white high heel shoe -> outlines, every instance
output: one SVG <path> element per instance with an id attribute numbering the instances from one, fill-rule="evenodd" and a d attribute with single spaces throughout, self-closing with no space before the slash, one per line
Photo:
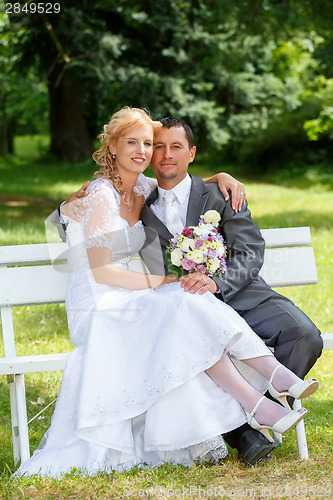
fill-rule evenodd
<path id="1" fill-rule="evenodd" d="M 287 396 L 290 396 L 297 400 L 304 399 L 308 397 L 314 393 L 319 387 L 319 383 L 317 379 L 309 379 L 295 384 L 290 387 L 287 391 L 279 392 L 273 387 L 272 383 L 276 372 L 282 365 L 278 365 L 273 371 L 273 372 L 268 383 L 268 390 L 272 397 L 281 402 L 282 405 L 288 409 L 291 409 L 289 404 L 287 400 Z"/>
<path id="2" fill-rule="evenodd" d="M 274 432 L 282 434 L 286 432 L 293 427 L 304 418 L 307 413 L 306 409 L 302 408 L 298 411 L 294 410 L 290 410 L 289 413 L 276 422 L 273 426 L 270 426 L 258 423 L 254 416 L 260 404 L 266 396 L 262 396 L 257 403 L 252 411 L 249 413 L 245 411 L 248 423 L 253 429 L 258 430 L 264 434 L 271 443 L 274 443 L 274 440 L 271 435 L 268 431 L 269 429 Z M 300 414 L 301 409 L 304 411 Z"/>

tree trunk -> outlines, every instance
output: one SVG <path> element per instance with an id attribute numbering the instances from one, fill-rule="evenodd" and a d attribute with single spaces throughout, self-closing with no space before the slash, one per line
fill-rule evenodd
<path id="1" fill-rule="evenodd" d="M 48 85 L 50 100 L 50 129 L 51 139 L 50 152 L 60 159 L 70 161 L 76 161 L 82 158 L 86 158 L 90 157 L 93 151 L 92 142 L 88 132 L 87 124 L 83 114 L 83 109 L 82 92 L 79 83 L 72 79 L 68 71 L 64 71 L 62 78 L 56 82 L 49 80 Z"/>
<path id="2" fill-rule="evenodd" d="M 1 113 L 0 128 L 0 155 L 7 156 L 5 155 L 14 153 L 13 132 L 13 127 L 10 121 L 7 116 L 6 102 L 7 98 L 7 94 L 4 92 L 2 92 L 0 102 Z"/>

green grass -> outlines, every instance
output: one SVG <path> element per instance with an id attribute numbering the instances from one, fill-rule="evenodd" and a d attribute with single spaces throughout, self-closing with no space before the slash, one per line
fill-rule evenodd
<path id="1" fill-rule="evenodd" d="M 189 468 L 167 465 L 149 470 L 136 469 L 126 474 L 102 474 L 94 478 L 78 476 L 74 473 L 61 480 L 36 478 L 13 481 L 9 476 L 15 469 L 12 456 L 8 388 L 5 377 L 0 377 L 0 498 L 8 499 L 123 498 L 176 498 L 191 498 L 242 498 L 250 496 L 257 498 L 331 498 L 333 463 L 333 351 L 325 351 L 309 374 L 320 379 L 320 389 L 306 403 L 309 413 L 306 419 L 306 428 L 310 457 L 309 462 L 299 461 L 295 433 L 289 432 L 270 462 L 247 468 L 237 460 L 234 450 L 220 466 L 204 466 Z M 333 205 L 332 201 L 333 175 L 314 167 L 301 174 L 291 175 L 286 170 L 260 179 L 241 178 L 245 183 L 253 218 L 261 228 L 297 226 L 310 226 L 318 270 L 318 284 L 314 286 L 289 288 L 280 290 L 309 315 L 323 332 L 333 332 L 332 299 L 333 295 L 332 256 L 333 238 Z M 19 138 L 16 147 L 20 154 L 14 158 L 0 159 L 0 245 L 5 245 L 45 242 L 44 221 L 55 206 L 94 174 L 94 162 L 89 160 L 75 164 L 55 161 L 45 155 L 46 137 Z M 68 351 L 74 348 L 69 340 L 64 305 L 16 308 L 14 312 L 14 319 L 17 336 L 18 354 L 27 354 Z M 43 373 L 26 375 L 27 406 L 30 419 L 56 397 L 62 373 Z M 54 405 L 30 425 L 31 451 L 36 448 L 45 430 L 49 427 Z M 194 174 L 206 176 L 212 174 L 212 169 L 199 163 L 191 169 Z M 0 343 L 0 355 L 4 354 Z"/>

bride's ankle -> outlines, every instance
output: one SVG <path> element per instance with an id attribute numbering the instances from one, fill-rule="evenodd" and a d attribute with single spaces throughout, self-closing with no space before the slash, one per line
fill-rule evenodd
<path id="1" fill-rule="evenodd" d="M 289 413 L 290 410 L 288 410 L 279 404 L 265 397 L 262 400 L 256 410 L 254 416 L 258 423 L 262 425 L 272 426 L 279 420 Z"/>
<path id="2" fill-rule="evenodd" d="M 272 373 L 271 378 L 271 383 L 274 389 L 279 392 L 288 391 L 291 386 L 303 381 L 289 369 L 282 365 L 278 365 Z"/>

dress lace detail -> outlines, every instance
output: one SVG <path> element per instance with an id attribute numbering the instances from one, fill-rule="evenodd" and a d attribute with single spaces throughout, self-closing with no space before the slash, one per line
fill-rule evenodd
<path id="1" fill-rule="evenodd" d="M 215 462 L 217 463 L 228 455 L 228 450 L 226 445 L 224 441 L 220 435 L 218 438 L 213 440 L 207 441 L 204 444 L 207 448 L 209 451 L 206 456 L 208 460 L 211 459 Z"/>
<path id="2" fill-rule="evenodd" d="M 157 186 L 157 182 L 156 179 L 146 177 L 142 174 L 139 174 L 137 182 L 133 190 L 136 194 L 140 196 L 143 195 L 146 199 Z"/>
<path id="3" fill-rule="evenodd" d="M 121 199 L 119 194 L 108 179 L 101 178 L 92 182 L 88 188 L 89 195 L 86 200 L 87 206 L 84 217 L 82 217 L 80 222 L 81 230 L 78 224 L 68 217 L 64 216 L 65 223 L 69 225 L 68 232 L 74 241 L 78 242 L 80 231 L 82 230 L 81 240 L 84 244 L 86 248 L 99 247 L 105 247 L 111 250 L 115 239 L 119 255 L 119 246 L 123 246 L 122 257 L 114 255 L 114 260 L 124 262 L 128 260 L 124 255 L 125 253 L 129 254 L 128 247 L 135 250 L 134 254 L 143 246 L 142 237 L 135 228 L 142 223 L 140 222 L 133 226 L 134 230 L 128 231 L 128 241 L 120 243 L 120 232 L 124 226 L 130 227 L 127 222 L 119 217 L 119 207 Z M 133 190 L 139 196 L 148 197 L 157 184 L 156 180 L 151 178 L 147 178 L 141 173 Z"/>
<path id="4" fill-rule="evenodd" d="M 89 196 L 87 200 L 87 208 L 82 223 L 86 248 L 99 247 L 106 247 L 112 250 L 112 239 L 111 235 L 112 225 L 112 219 L 118 214 L 119 208 L 119 196 L 108 181 L 104 179 L 100 179 L 100 180 L 93 182 L 89 191 Z"/>
<path id="5" fill-rule="evenodd" d="M 119 207 L 121 199 L 119 194 L 107 179 L 99 179 L 92 182 L 88 189 L 89 195 L 86 200 L 87 206 L 84 217 L 82 217 L 79 223 L 70 219 L 67 231 L 69 241 L 73 243 L 81 242 L 86 249 L 96 247 L 102 247 L 110 249 L 110 262 L 114 264 L 119 263 L 128 264 L 132 255 L 136 254 L 140 249 L 144 242 L 144 235 L 142 229 L 142 224 L 140 220 L 133 226 L 129 226 L 127 221 L 123 219 L 119 216 Z"/>

